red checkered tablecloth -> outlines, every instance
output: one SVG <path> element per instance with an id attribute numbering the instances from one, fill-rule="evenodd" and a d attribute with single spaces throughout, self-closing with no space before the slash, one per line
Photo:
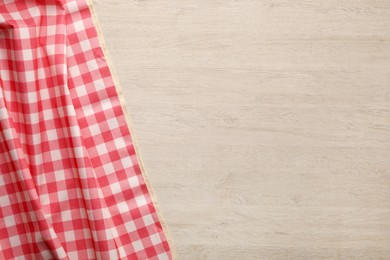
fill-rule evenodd
<path id="1" fill-rule="evenodd" d="M 171 259 L 170 249 L 137 159 L 122 103 L 102 50 L 89 5 L 85 0 L 27 0 L 0 0 L 0 259 Z"/>

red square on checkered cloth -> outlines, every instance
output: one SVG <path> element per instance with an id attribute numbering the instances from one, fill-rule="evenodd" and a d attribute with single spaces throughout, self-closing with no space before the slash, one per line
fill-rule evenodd
<path id="1" fill-rule="evenodd" d="M 108 66 L 101 48 L 88 4 L 83 0 L 16 1 L 4 0 L 0 2 L 0 259 L 171 259 L 170 249 L 140 169 L 122 106 Z"/>

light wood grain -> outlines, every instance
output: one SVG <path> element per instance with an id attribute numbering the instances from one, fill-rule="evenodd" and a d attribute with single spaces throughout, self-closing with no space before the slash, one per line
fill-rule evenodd
<path id="1" fill-rule="evenodd" d="M 298 1 L 276 0 L 170 0 L 95 0 L 94 4 L 111 58 L 123 90 L 142 158 L 168 227 L 178 259 L 390 259 L 390 1 L 376 0 L 308 0 Z"/>

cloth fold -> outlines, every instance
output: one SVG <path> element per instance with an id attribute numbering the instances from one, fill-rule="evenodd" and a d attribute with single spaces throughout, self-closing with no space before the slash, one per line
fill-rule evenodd
<path id="1" fill-rule="evenodd" d="M 16 1 L 2 0 L 0 4 L 0 259 L 172 259 L 170 248 L 140 166 L 118 92 L 101 46 L 88 3 L 83 0 Z"/>

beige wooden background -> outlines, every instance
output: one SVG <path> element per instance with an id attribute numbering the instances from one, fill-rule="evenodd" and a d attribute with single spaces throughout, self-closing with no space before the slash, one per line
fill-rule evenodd
<path id="1" fill-rule="evenodd" d="M 105 38 L 107 48 L 123 90 L 142 158 L 169 230 L 178 259 L 390 259 L 390 1 L 382 0 L 157 0 L 95 0 L 94 4 Z"/>

